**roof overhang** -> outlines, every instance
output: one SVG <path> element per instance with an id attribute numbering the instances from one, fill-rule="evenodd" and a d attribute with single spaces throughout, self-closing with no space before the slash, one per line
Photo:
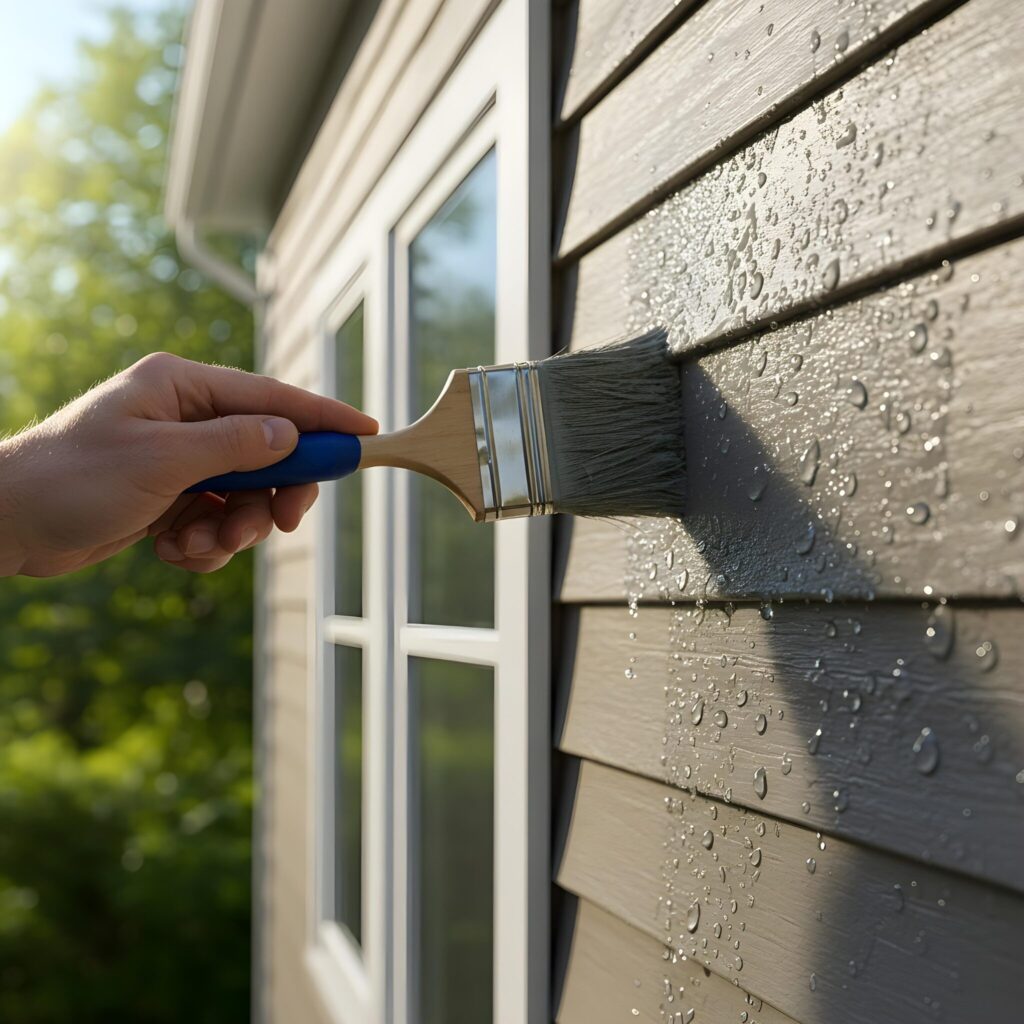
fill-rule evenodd
<path id="1" fill-rule="evenodd" d="M 280 199 L 280 191 L 333 54 L 350 0 L 196 0 L 186 35 L 186 59 L 179 87 L 171 141 L 164 212 L 171 226 L 259 235 L 268 233 Z"/>

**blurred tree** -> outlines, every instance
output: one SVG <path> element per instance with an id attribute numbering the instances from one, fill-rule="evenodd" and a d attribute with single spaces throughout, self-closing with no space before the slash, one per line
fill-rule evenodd
<path id="1" fill-rule="evenodd" d="M 0 1019 L 4 1024 L 243 1021 L 248 1017 L 251 773 L 251 556 L 242 556 L 215 576 L 189 576 L 158 562 L 145 543 L 108 563 L 64 579 L 0 581 Z M 166 349 L 191 358 L 243 366 L 251 364 L 252 328 L 250 314 L 181 262 L 161 216 L 162 186 L 174 85 L 182 55 L 180 6 L 144 20 L 120 9 L 111 12 L 109 38 L 82 46 L 80 74 L 71 88 L 46 89 L 0 141 L 0 430 L 16 430 L 151 350 Z"/>

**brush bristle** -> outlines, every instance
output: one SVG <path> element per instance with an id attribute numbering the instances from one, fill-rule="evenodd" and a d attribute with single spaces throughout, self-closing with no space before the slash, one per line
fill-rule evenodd
<path id="1" fill-rule="evenodd" d="M 682 393 L 679 367 L 669 361 L 666 331 L 656 330 L 641 337 L 547 359 L 538 364 L 556 511 L 583 516 L 681 516 L 685 492 L 685 459 L 682 428 Z"/>

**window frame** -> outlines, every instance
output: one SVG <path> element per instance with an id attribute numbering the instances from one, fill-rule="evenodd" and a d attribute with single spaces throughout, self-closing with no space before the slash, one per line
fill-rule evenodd
<path id="1" fill-rule="evenodd" d="M 311 642 L 315 645 L 311 713 L 312 811 L 316 834 L 307 963 L 325 1007 L 338 1024 L 366 1021 L 415 1024 L 410 955 L 409 758 L 408 658 L 415 656 L 487 665 L 494 671 L 494 1022 L 517 1024 L 547 1020 L 549 1008 L 550 624 L 551 595 L 550 522 L 546 519 L 508 521 L 476 528 L 499 531 L 495 549 L 495 622 L 493 628 L 422 625 L 408 621 L 408 482 L 398 470 L 373 470 L 364 479 L 363 619 L 323 616 L 333 597 L 333 559 L 318 558 Z M 363 301 L 365 404 L 388 431 L 404 424 L 409 384 L 407 302 L 407 245 L 483 155 L 496 146 L 498 263 L 496 289 L 495 362 L 542 358 L 550 354 L 549 300 L 547 7 L 536 0 L 502 0 L 488 18 L 312 281 L 303 307 L 319 325 L 321 383 L 332 386 L 327 350 L 345 315 Z M 342 930 L 325 919 L 325 786 L 333 720 L 321 715 L 324 684 L 333 678 L 325 649 L 340 641 L 363 649 L 364 751 L 363 830 L 363 958 Z M 332 551 L 333 501 L 317 503 L 319 552 Z"/>

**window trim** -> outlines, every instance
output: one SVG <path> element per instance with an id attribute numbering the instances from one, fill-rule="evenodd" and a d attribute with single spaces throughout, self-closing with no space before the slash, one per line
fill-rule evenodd
<path id="1" fill-rule="evenodd" d="M 367 615 L 370 592 L 367 564 L 373 542 L 366 513 L 370 503 L 364 486 L 363 500 L 364 522 L 362 617 L 326 614 L 329 606 L 333 613 L 334 591 L 336 488 L 323 487 L 316 519 L 316 550 L 325 554 L 315 564 L 313 635 L 314 667 L 310 722 L 312 771 L 311 814 L 313 829 L 308 920 L 311 928 L 305 958 L 324 999 L 333 1006 L 344 1006 L 350 1019 L 368 1019 L 374 1003 L 372 977 L 379 972 L 386 947 L 376 937 L 386 929 L 386 922 L 370 906 L 373 854 L 387 825 L 380 799 L 373 796 L 380 786 L 368 741 L 369 725 L 376 716 L 367 683 L 375 666 L 374 659 L 387 650 L 384 643 L 373 643 L 371 622 Z M 334 851 L 335 819 L 336 746 L 334 704 L 334 650 L 341 644 L 361 649 L 363 685 L 362 921 L 363 947 L 333 919 L 333 865 L 327 866 Z M 363 350 L 364 394 L 368 384 L 367 356 L 371 343 L 366 296 L 367 267 L 357 268 L 317 323 L 318 371 L 321 389 L 331 395 L 335 381 L 337 332 L 362 303 L 364 311 Z"/>
<path id="2" fill-rule="evenodd" d="M 366 1001 L 362 1001 L 342 952 L 314 928 L 306 959 L 326 1009 L 337 1022 L 367 1021 L 412 1024 L 408 971 L 408 863 L 404 844 L 407 815 L 407 710 L 397 698 L 406 680 L 405 658 L 416 655 L 494 665 L 495 743 L 494 1021 L 503 1024 L 530 1024 L 546 1020 L 549 1013 L 550 763 L 550 522 L 524 519 L 479 528 L 502 531 L 496 551 L 495 629 L 407 624 L 407 576 L 398 573 L 404 533 L 401 473 L 377 469 L 364 480 L 364 620 L 323 619 L 324 571 L 317 570 L 313 696 L 323 681 L 319 650 L 329 641 L 353 642 L 364 649 L 364 950 Z M 502 0 L 452 71 L 335 248 L 326 254 L 297 312 L 325 326 L 317 311 L 331 308 L 359 279 L 364 307 L 364 361 L 366 408 L 381 416 L 384 431 L 400 425 L 393 370 L 407 370 L 396 358 L 398 229 L 431 192 L 433 175 L 487 129 L 497 144 L 498 273 L 496 303 L 496 362 L 550 355 L 548 187 L 549 70 L 547 45 L 548 7 L 539 0 Z M 333 522 L 325 501 L 318 513 L 321 532 Z M 402 595 L 388 589 L 401 578 Z M 314 784 L 314 813 L 321 793 Z M 320 737 L 315 721 L 309 735 Z"/>

